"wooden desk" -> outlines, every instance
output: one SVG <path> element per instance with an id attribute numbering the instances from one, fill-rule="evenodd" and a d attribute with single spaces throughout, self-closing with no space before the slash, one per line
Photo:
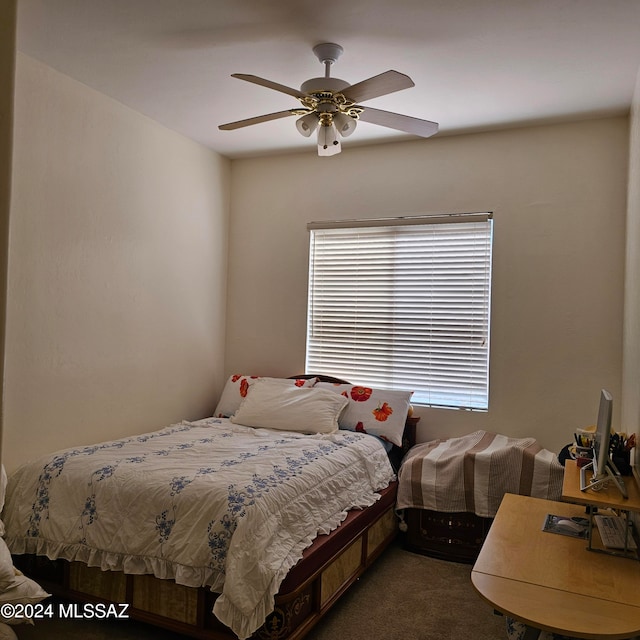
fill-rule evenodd
<path id="1" fill-rule="evenodd" d="M 597 491 L 588 489 L 584 492 L 580 490 L 580 470 L 574 460 L 566 460 L 563 484 L 562 499 L 573 503 L 640 512 L 640 490 L 634 476 L 623 477 L 628 495 L 625 500 L 618 489 L 612 482 L 609 486 Z M 591 477 L 591 471 L 587 471 L 587 478 Z"/>
<path id="2" fill-rule="evenodd" d="M 640 562 L 591 552 L 586 549 L 587 541 L 542 531 L 546 514 L 584 516 L 585 508 L 578 505 L 506 494 L 471 573 L 472 583 L 482 598 L 499 611 L 538 629 L 564 634 L 578 638 L 620 640 L 640 633 Z"/>

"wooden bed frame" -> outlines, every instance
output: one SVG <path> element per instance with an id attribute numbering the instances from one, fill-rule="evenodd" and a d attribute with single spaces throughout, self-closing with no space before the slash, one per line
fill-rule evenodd
<path id="1" fill-rule="evenodd" d="M 250 638 L 257 640 L 301 640 L 340 597 L 362 574 L 395 538 L 398 532 L 398 522 L 395 512 L 397 480 L 380 492 L 381 498 L 374 505 L 362 510 L 352 510 L 340 526 L 328 535 L 320 535 L 304 553 L 302 558 L 288 573 L 275 598 L 275 607 L 262 626 Z M 128 617 L 202 640 L 229 640 L 237 636 L 213 615 L 212 610 L 217 595 L 205 587 L 195 588 L 177 584 L 172 580 L 159 579 L 151 575 L 130 575 L 117 571 L 105 571 L 77 562 L 51 560 L 40 555 L 14 556 L 14 562 L 25 574 L 39 582 L 48 592 L 63 599 L 80 602 L 129 603 Z M 404 454 L 416 441 L 416 426 L 419 418 L 407 417 L 402 447 L 395 447 L 389 454 L 396 471 Z M 337 379 L 322 377 L 326 381 L 343 382 Z"/>

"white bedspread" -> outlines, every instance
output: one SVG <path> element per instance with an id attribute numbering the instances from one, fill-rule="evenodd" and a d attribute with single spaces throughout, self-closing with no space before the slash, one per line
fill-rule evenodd
<path id="1" fill-rule="evenodd" d="M 317 436 L 250 428 L 232 424 L 227 419 L 210 419 L 193 423 L 180 423 L 152 433 L 91 446 L 65 450 L 18 469 L 9 480 L 4 517 L 7 543 L 13 553 L 37 553 L 55 559 L 79 560 L 93 566 L 135 574 L 150 573 L 189 586 L 208 586 L 220 594 L 214 606 L 215 615 L 241 638 L 249 637 L 273 608 L 274 596 L 286 574 L 317 534 L 330 532 L 345 518 L 347 509 L 369 506 L 380 497 L 374 492 L 387 486 L 394 476 L 383 446 L 372 436 L 347 431 Z"/>

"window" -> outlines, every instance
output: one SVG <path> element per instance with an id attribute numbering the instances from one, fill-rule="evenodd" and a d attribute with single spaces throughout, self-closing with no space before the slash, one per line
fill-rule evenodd
<path id="1" fill-rule="evenodd" d="M 413 404 L 484 410 L 488 409 L 488 385 L 492 215 L 485 213 L 309 224 L 310 237 L 309 287 L 306 362 L 306 372 L 331 375 L 374 387 L 414 390 Z"/>

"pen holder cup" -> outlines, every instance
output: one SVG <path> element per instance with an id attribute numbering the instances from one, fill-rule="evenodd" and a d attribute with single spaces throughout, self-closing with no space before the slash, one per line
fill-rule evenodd
<path id="1" fill-rule="evenodd" d="M 631 455 L 631 450 L 627 451 L 615 451 L 611 452 L 611 458 L 613 463 L 619 471 L 621 475 L 626 476 L 632 476 L 632 469 L 630 461 Z"/>

